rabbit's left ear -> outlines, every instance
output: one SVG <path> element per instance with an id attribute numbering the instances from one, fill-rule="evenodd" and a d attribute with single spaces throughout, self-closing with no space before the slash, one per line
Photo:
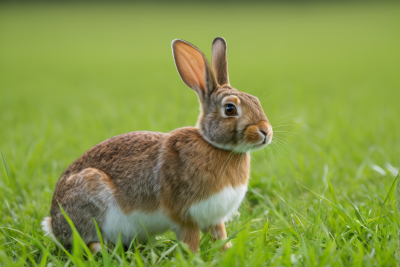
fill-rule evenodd
<path id="1" fill-rule="evenodd" d="M 172 49 L 175 62 L 178 71 L 184 83 L 198 94 L 199 98 L 203 101 L 215 90 L 216 86 L 216 82 L 208 61 L 205 57 L 203 53 L 196 47 L 187 41 L 177 39 L 172 42 Z"/>
<path id="2" fill-rule="evenodd" d="M 228 64 L 227 53 L 227 45 L 225 39 L 221 37 L 216 37 L 213 42 L 212 45 L 212 68 L 216 77 L 217 83 L 220 85 L 229 84 Z"/>

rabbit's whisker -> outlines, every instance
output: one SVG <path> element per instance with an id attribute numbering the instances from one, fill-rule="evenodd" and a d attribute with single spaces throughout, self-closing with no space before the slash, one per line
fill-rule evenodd
<path id="1" fill-rule="evenodd" d="M 278 141 L 282 142 L 287 145 L 287 146 L 291 148 L 291 144 L 287 141 L 285 139 L 281 138 L 279 136 L 274 138 L 275 140 L 273 141 Z"/>
<path id="2" fill-rule="evenodd" d="M 259 99 L 260 103 L 261 101 L 262 103 L 263 99 L 273 96 L 277 95 L 278 94 L 271 95 L 267 95 L 264 97 L 263 97 L 265 93 L 267 93 L 271 90 L 267 90 Z"/>
<path id="3" fill-rule="evenodd" d="M 282 154 L 280 148 L 278 147 L 276 142 L 275 141 L 272 145 L 273 148 L 276 149 L 276 150 L 280 156 L 281 158 L 285 158 Z"/>
<path id="4" fill-rule="evenodd" d="M 268 90 L 264 92 L 261 97 L 257 97 L 261 103 L 261 101 L 260 99 L 262 99 L 265 94 L 271 90 Z"/>
<path id="5" fill-rule="evenodd" d="M 280 124 L 293 120 L 293 118 L 289 118 L 282 121 L 279 121 L 279 125 Z M 278 122 L 277 121 L 277 123 L 278 123 Z"/>
<path id="6" fill-rule="evenodd" d="M 286 150 L 283 148 L 282 147 L 279 143 L 276 143 L 274 144 L 276 149 L 281 152 L 282 159 L 283 158 L 287 159 L 286 158 L 288 157 L 286 157 L 287 155 L 290 159 L 290 153 Z"/>
<path id="7" fill-rule="evenodd" d="M 277 147 L 279 147 L 283 153 L 285 153 L 290 159 L 290 156 L 286 148 L 283 144 L 278 142 L 277 140 L 275 143 Z"/>
<path id="8" fill-rule="evenodd" d="M 276 159 L 274 155 L 274 151 L 272 150 L 272 146 L 271 145 L 267 147 L 269 152 L 270 152 L 270 154 L 273 159 L 273 164 L 276 168 Z"/>
<path id="9" fill-rule="evenodd" d="M 285 124 L 287 125 L 283 125 L 273 126 L 273 129 L 276 128 L 287 126 L 299 126 L 295 124 Z"/>
<path id="10" fill-rule="evenodd" d="M 283 157 L 282 156 L 277 149 L 276 150 L 275 144 L 271 144 L 271 151 L 274 151 L 275 150 L 277 154 L 276 155 L 276 159 L 278 159 L 278 161 L 281 165 L 283 167 L 282 161 L 280 160 L 279 156 Z"/>
<path id="11" fill-rule="evenodd" d="M 270 121 L 272 122 L 276 122 L 280 119 L 291 115 L 294 115 L 296 113 L 291 113 L 286 115 L 280 116 Z"/>
<path id="12" fill-rule="evenodd" d="M 259 102 L 262 103 L 266 101 L 266 100 L 270 100 L 271 99 L 278 94 L 274 94 L 276 95 L 273 95 L 266 97 Z"/>
<path id="13" fill-rule="evenodd" d="M 283 136 L 287 137 L 287 136 L 291 137 L 297 135 L 294 133 L 280 133 L 276 134 L 274 131 L 274 135 L 273 138 L 276 139 L 274 138 Z"/>
<path id="14" fill-rule="evenodd" d="M 274 133 L 284 133 L 288 134 L 297 135 L 297 133 L 288 131 L 273 131 L 274 135 L 276 134 Z"/>
<path id="15" fill-rule="evenodd" d="M 266 157 L 267 162 L 271 162 L 272 161 L 268 153 L 268 149 L 266 148 L 267 149 L 263 149 L 263 153 L 264 151 L 263 156 Z"/>
<path id="16" fill-rule="evenodd" d="M 277 153 L 278 153 L 277 158 L 282 167 L 283 167 L 283 165 L 279 157 L 279 156 L 283 157 L 282 156 L 276 147 L 275 144 L 272 144 L 271 149 L 275 149 Z"/>

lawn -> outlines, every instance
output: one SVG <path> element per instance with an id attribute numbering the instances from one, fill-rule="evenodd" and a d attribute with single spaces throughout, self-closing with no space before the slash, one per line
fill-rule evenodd
<path id="1" fill-rule="evenodd" d="M 400 165 L 400 8 L 398 3 L 308 4 L 233 4 L 229 6 L 214 4 L 105 4 L 26 4 L 22 5 L 0 4 L 0 141 L 4 162 L 0 169 L 0 266 L 116 266 L 120 265 L 147 266 L 292 266 L 398 266 L 400 261 L 400 211 L 398 203 L 400 191 L 396 178 Z M 226 227 L 234 247 L 223 253 L 219 252 L 220 243 L 211 243 L 209 235 L 202 235 L 200 252 L 194 255 L 178 242 L 172 232 L 167 233 L 151 244 L 133 244 L 136 248 L 124 253 L 121 248 L 108 245 L 104 253 L 84 258 L 78 244 L 72 255 L 67 255 L 41 230 L 40 222 L 49 212 L 53 190 L 60 175 L 67 166 L 92 146 L 108 138 L 127 132 L 141 130 L 168 132 L 183 126 L 195 125 L 198 114 L 198 103 L 195 93 L 184 85 L 175 69 L 170 44 L 173 39 L 180 38 L 192 42 L 210 58 L 212 39 L 221 35 L 227 40 L 231 85 L 262 99 L 263 108 L 275 131 L 274 143 L 265 150 L 252 153 L 252 167 L 248 193 L 238 213 Z"/>

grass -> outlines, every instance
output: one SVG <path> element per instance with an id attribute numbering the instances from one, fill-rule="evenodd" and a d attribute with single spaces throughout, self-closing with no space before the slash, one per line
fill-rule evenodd
<path id="1" fill-rule="evenodd" d="M 9 175 L 4 167 L 0 171 L 0 266 L 111 266 L 122 265 L 145 266 L 283 266 L 398 266 L 400 261 L 399 189 L 396 178 L 400 164 L 400 100 L 400 34 L 400 5 L 396 3 L 384 4 L 284 4 L 185 5 L 138 5 L 123 3 L 114 5 L 100 4 L 50 4 L 0 5 L 0 144 Z M 224 36 L 228 43 L 230 78 L 232 86 L 265 99 L 263 107 L 275 130 L 276 141 L 269 149 L 253 153 L 251 177 L 248 193 L 239 211 L 226 228 L 234 246 L 224 253 L 219 252 L 220 243 L 212 243 L 208 235 L 202 235 L 200 252 L 194 255 L 178 242 L 171 231 L 159 237 L 155 244 L 132 244 L 132 249 L 124 254 L 119 244 L 115 247 L 106 244 L 101 254 L 84 256 L 78 237 L 71 256 L 65 253 L 41 231 L 40 221 L 49 214 L 52 192 L 61 173 L 70 163 L 92 146 L 110 137 L 130 131 L 143 130 L 168 132 L 176 128 L 195 124 L 198 112 L 196 95 L 182 83 L 175 69 L 169 45 L 174 38 L 186 39 L 202 49 L 209 59 L 212 40 L 216 36 Z"/>

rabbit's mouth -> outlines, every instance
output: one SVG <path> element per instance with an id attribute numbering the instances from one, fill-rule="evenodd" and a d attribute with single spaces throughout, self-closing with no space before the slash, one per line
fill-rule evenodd
<path id="1" fill-rule="evenodd" d="M 253 151 L 258 150 L 264 148 L 269 145 L 272 141 L 272 137 L 273 135 L 272 130 L 265 136 L 264 136 L 263 140 L 258 144 L 254 145 L 251 150 Z"/>
<path id="2" fill-rule="evenodd" d="M 272 142 L 273 134 L 272 128 L 271 127 L 268 133 L 264 138 L 264 141 L 261 143 L 265 146 L 269 145 Z"/>
<path id="3" fill-rule="evenodd" d="M 264 127 L 261 131 L 257 126 L 258 125 L 253 125 L 247 128 L 244 135 L 244 140 L 241 141 L 239 145 L 234 148 L 233 150 L 238 153 L 246 153 L 252 151 L 260 150 L 260 149 L 264 148 L 272 142 L 273 134 L 272 128 L 269 124 L 268 128 Z"/>
<path id="4" fill-rule="evenodd" d="M 270 124 L 266 121 L 263 120 L 257 124 L 251 125 L 247 127 L 244 133 L 244 138 L 246 141 L 246 143 L 250 144 L 250 148 L 249 151 L 252 150 L 257 150 L 262 148 L 266 146 L 271 143 L 273 134 L 272 128 Z"/>

